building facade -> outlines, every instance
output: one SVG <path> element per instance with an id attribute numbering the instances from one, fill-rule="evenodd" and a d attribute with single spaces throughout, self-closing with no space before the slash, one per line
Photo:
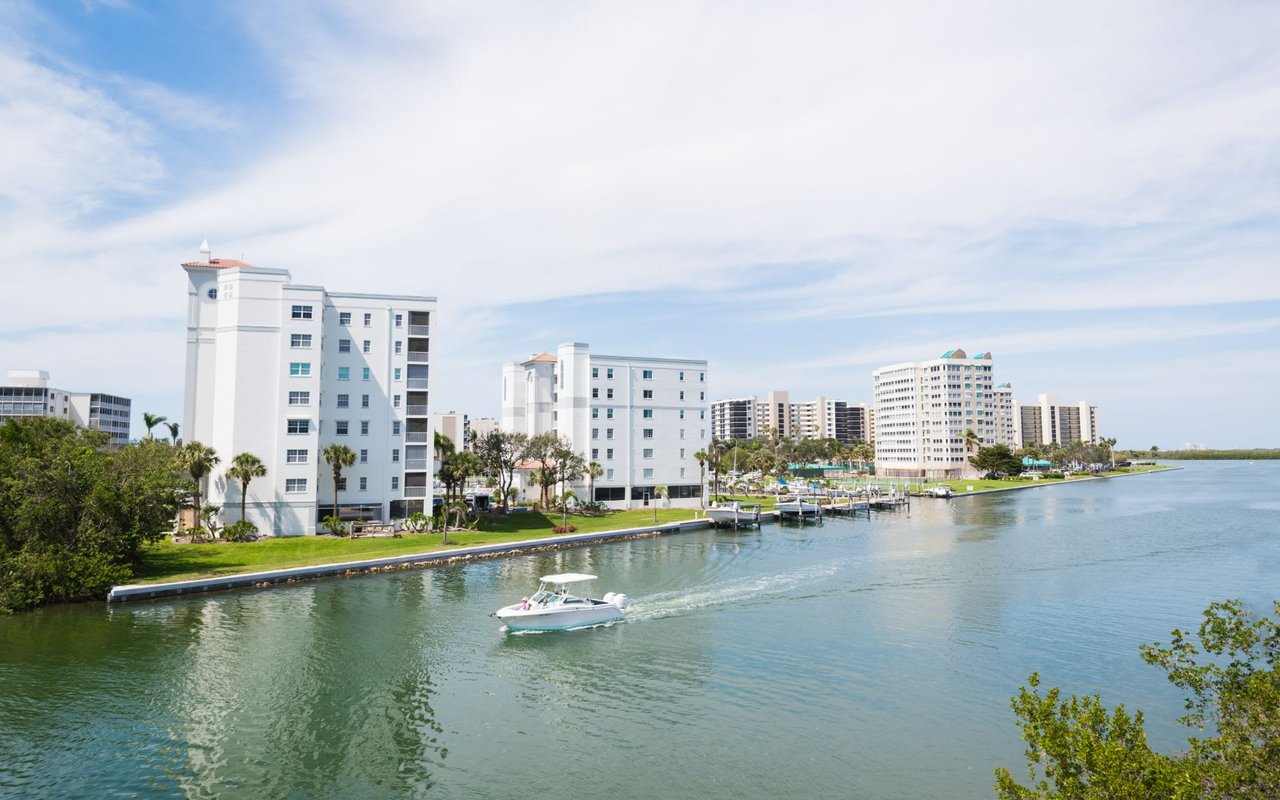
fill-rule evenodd
<path id="1" fill-rule="evenodd" d="M 1019 428 L 1019 421 L 1015 413 L 1016 405 L 1013 399 L 1011 383 L 1005 383 L 995 387 L 992 391 L 992 395 L 996 413 L 994 418 L 995 422 L 995 428 L 993 434 L 993 443 L 1007 446 L 1011 450 L 1016 450 L 1022 446 L 1018 432 Z"/>
<path id="2" fill-rule="evenodd" d="M 526 361 L 503 365 L 501 430 L 534 435 L 553 430 L 568 441 L 574 451 L 600 464 L 605 473 L 594 481 L 594 500 L 614 507 L 628 508 L 650 504 L 657 496 L 656 487 L 665 487 L 672 506 L 699 506 L 703 493 L 696 453 L 709 444 L 708 363 L 702 360 L 613 356 L 590 353 L 587 343 L 560 344 L 555 355 L 544 353 Z M 575 489 L 582 498 L 588 482 L 584 479 Z"/>
<path id="3" fill-rule="evenodd" d="M 719 440 L 743 440 L 755 438 L 757 434 L 757 398 L 751 397 L 720 400 L 711 404 L 712 438 Z"/>
<path id="4" fill-rule="evenodd" d="M 128 444 L 130 437 L 131 399 L 105 393 L 72 392 L 51 387 L 49 373 L 43 370 L 13 370 L 8 373 L 9 386 L 0 386 L 0 425 L 8 418 L 27 417 L 50 417 L 70 420 L 87 429 L 104 431 L 110 434 L 110 444 Z"/>
<path id="5" fill-rule="evenodd" d="M 871 410 L 865 405 L 819 397 L 812 401 L 791 403 L 788 392 L 774 391 L 763 402 L 754 396 L 717 401 L 711 405 L 712 434 L 717 440 L 748 439 L 770 435 L 794 439 L 808 438 L 819 439 L 833 438 L 846 444 L 858 441 L 872 441 Z"/>
<path id="6" fill-rule="evenodd" d="M 238 520 L 240 486 L 223 475 L 236 453 L 251 452 L 267 467 L 267 475 L 250 483 L 246 516 L 266 535 L 316 534 L 318 522 L 331 513 L 335 489 L 331 469 L 320 454 L 328 444 L 346 444 L 356 455 L 356 464 L 345 468 L 338 492 L 340 518 L 389 520 L 431 509 L 433 447 L 430 412 L 429 345 L 436 298 L 331 292 L 319 286 L 295 284 L 286 270 L 259 268 L 237 260 L 212 258 L 205 244 L 201 260 L 182 264 L 188 276 L 188 322 L 184 433 L 214 448 L 222 461 L 209 478 L 208 502 L 223 505 L 225 522 Z"/>
<path id="7" fill-rule="evenodd" d="M 1019 403 L 1014 417 L 1019 447 L 1049 444 L 1065 445 L 1078 441 L 1094 444 L 1100 443 L 1097 407 L 1084 401 L 1074 404 L 1061 404 L 1054 394 L 1040 394 L 1036 403 Z"/>
<path id="8" fill-rule="evenodd" d="M 997 420 L 998 408 L 993 397 L 992 358 L 989 352 L 971 358 L 962 349 L 954 349 L 933 360 L 891 365 L 874 370 L 876 474 L 888 477 L 951 478 L 974 473 L 968 459 L 974 451 L 965 434 L 971 430 L 977 435 L 976 445 L 985 446 L 995 443 L 1000 424 Z"/>
<path id="9" fill-rule="evenodd" d="M 468 449 L 474 449 L 476 442 L 493 432 L 499 429 L 499 424 L 497 419 L 493 418 L 476 418 L 469 421 L 469 440 Z"/>
<path id="10" fill-rule="evenodd" d="M 433 430 L 448 438 L 453 444 L 456 452 L 461 452 L 470 449 L 471 437 L 470 421 L 467 415 L 454 412 L 432 414 Z"/>

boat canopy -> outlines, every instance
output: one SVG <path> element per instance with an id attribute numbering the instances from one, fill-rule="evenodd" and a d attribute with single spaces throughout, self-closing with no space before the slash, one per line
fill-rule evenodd
<path id="1" fill-rule="evenodd" d="M 597 576 L 588 574 L 576 573 L 566 573 L 544 576 L 540 579 L 542 582 L 559 585 L 584 582 L 597 580 Z"/>

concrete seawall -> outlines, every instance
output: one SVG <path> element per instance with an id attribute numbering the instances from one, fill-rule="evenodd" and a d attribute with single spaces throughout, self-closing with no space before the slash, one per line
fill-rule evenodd
<path id="1" fill-rule="evenodd" d="M 120 603 L 241 588 L 256 587 L 333 576 L 434 566 L 462 561 L 518 555 L 597 543 L 676 533 L 711 526 L 710 520 L 693 520 L 682 522 L 610 531 L 564 535 L 523 541 L 507 542 L 420 553 L 282 569 L 163 583 L 124 585 L 113 587 L 106 598 L 108 603 Z"/>

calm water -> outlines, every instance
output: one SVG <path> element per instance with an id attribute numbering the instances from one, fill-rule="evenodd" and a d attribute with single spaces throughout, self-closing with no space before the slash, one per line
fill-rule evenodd
<path id="1" fill-rule="evenodd" d="M 1205 462 L 1177 472 L 951 501 L 919 501 L 910 512 L 742 533 L 704 532 L 470 565 L 113 608 L 93 604 L 0 619 L 0 797 L 440 798 L 566 796 L 593 798 L 990 797 L 993 766 L 1020 767 L 1022 749 L 1007 701 L 1032 670 L 1051 683 L 1146 709 L 1153 741 L 1164 749 L 1178 746 L 1180 698 L 1138 655 L 1138 645 L 1195 624 L 1208 601 L 1238 596 L 1259 607 L 1280 596 L 1280 463 Z M 625 590 L 634 600 L 630 622 L 586 632 L 506 636 L 486 613 L 529 592 L 539 574 L 571 570 L 600 574 L 599 590 Z"/>

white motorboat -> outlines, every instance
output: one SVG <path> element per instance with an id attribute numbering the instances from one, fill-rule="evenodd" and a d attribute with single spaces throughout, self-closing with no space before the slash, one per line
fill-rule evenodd
<path id="1" fill-rule="evenodd" d="M 777 502 L 776 508 L 782 517 L 815 518 L 822 515 L 822 507 L 815 499 L 799 497 L 794 499 Z"/>
<path id="2" fill-rule="evenodd" d="M 509 631 L 547 631 L 566 630 L 592 626 L 624 619 L 624 612 L 630 599 L 624 594 L 609 592 L 601 599 L 592 599 L 589 586 L 598 576 L 578 573 L 542 576 L 538 591 L 528 598 L 497 610 L 493 615 L 503 622 Z"/>
<path id="3" fill-rule="evenodd" d="M 719 525 L 723 524 L 737 526 L 743 525 L 756 526 L 760 523 L 761 504 L 757 503 L 745 503 L 738 501 L 731 501 L 713 505 L 707 509 L 707 516 L 714 524 Z"/>
<path id="4" fill-rule="evenodd" d="M 949 498 L 953 496 L 953 491 L 949 486 L 940 484 L 925 490 L 924 494 L 931 497 L 940 498 Z"/>

